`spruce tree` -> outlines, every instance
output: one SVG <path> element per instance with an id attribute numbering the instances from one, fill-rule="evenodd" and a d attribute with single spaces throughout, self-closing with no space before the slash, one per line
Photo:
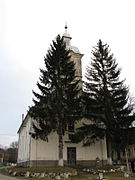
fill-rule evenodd
<path id="1" fill-rule="evenodd" d="M 92 52 L 93 56 L 91 61 L 90 66 L 87 67 L 86 72 L 86 81 L 84 84 L 84 97 L 85 111 L 84 113 L 86 118 L 90 120 L 91 124 L 85 124 L 80 128 L 78 130 L 76 134 L 70 137 L 73 142 L 78 142 L 82 140 L 84 141 L 84 145 L 89 145 L 97 140 L 104 139 L 102 138 L 106 137 L 107 150 L 108 164 L 111 164 L 111 150 L 112 146 L 116 150 L 125 148 L 131 141 L 131 137 L 134 133 L 134 131 L 131 127 L 134 117 L 132 114 L 133 106 L 128 105 L 129 95 L 129 91 L 125 84 L 124 85 L 125 81 L 120 81 L 120 74 L 121 70 L 116 62 L 116 61 L 111 53 L 107 44 L 103 44 L 100 39 L 96 47 L 95 46 Z"/>
<path id="2" fill-rule="evenodd" d="M 40 93 L 33 92 L 36 99 L 33 99 L 34 105 L 30 109 L 30 114 L 34 119 L 33 127 L 35 131 L 32 133 L 32 137 L 37 139 L 41 139 L 48 142 L 48 135 L 52 132 L 57 132 L 59 141 L 59 165 L 63 167 L 63 137 L 68 125 L 75 122 L 80 119 L 81 111 L 80 100 L 79 96 L 80 96 L 79 82 L 75 75 L 74 62 L 70 60 L 69 50 L 66 50 L 66 46 L 62 38 L 58 35 L 55 41 L 54 40 L 44 59 L 45 64 L 45 68 L 40 70 L 41 74 L 39 81 L 37 85 L 40 91 Z"/>

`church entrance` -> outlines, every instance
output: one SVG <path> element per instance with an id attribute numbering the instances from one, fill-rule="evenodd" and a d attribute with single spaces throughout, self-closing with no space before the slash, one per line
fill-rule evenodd
<path id="1" fill-rule="evenodd" d="M 75 165 L 76 163 L 76 148 L 74 147 L 68 147 L 67 150 L 67 163 L 71 165 Z"/>

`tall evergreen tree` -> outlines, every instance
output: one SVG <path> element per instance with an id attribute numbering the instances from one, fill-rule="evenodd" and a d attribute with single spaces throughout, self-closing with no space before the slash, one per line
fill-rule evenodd
<path id="1" fill-rule="evenodd" d="M 35 120 L 33 124 L 34 132 L 32 133 L 32 137 L 37 139 L 41 139 L 48 142 L 48 135 L 52 132 L 56 131 L 58 135 L 59 143 L 59 160 L 58 165 L 63 167 L 63 137 L 65 133 L 67 126 L 71 123 L 73 123 L 80 119 L 81 110 L 79 94 L 80 94 L 79 84 L 79 80 L 76 79 L 74 66 L 74 62 L 70 60 L 69 50 L 66 50 L 66 46 L 62 38 L 58 35 L 55 41 L 54 40 L 44 59 L 45 64 L 45 68 L 40 70 L 41 74 L 39 80 L 41 81 L 37 83 L 40 93 L 33 92 L 36 99 L 33 99 L 34 105 L 30 109 L 30 114 Z"/>
<path id="2" fill-rule="evenodd" d="M 130 127 L 135 117 L 131 114 L 133 109 L 132 106 L 128 105 L 129 96 L 129 92 L 128 87 L 124 86 L 124 81 L 119 80 L 121 70 L 119 69 L 115 59 L 114 59 L 112 53 L 111 55 L 107 44 L 103 44 L 100 39 L 96 46 L 92 52 L 93 56 L 90 66 L 87 67 L 86 74 L 86 81 L 84 84 L 84 93 L 85 113 L 85 117 L 89 119 L 91 123 L 89 125 L 87 124 L 78 129 L 77 133 L 73 136 L 70 137 L 73 142 L 80 142 L 83 138 L 85 145 L 89 145 L 97 140 L 102 139 L 106 137 L 107 148 L 108 164 L 111 164 L 111 149 L 112 145 L 116 150 L 124 148 L 131 142 L 131 134 L 134 135 L 134 130 Z"/>

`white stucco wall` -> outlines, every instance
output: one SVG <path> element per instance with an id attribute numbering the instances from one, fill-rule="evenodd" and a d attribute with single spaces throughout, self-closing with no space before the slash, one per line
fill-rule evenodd
<path id="1" fill-rule="evenodd" d="M 32 119 L 28 116 L 27 116 L 24 123 L 23 124 L 20 130 L 19 135 L 19 139 L 18 154 L 18 163 L 25 162 L 25 161 L 29 161 L 30 157 L 30 148 L 31 136 L 29 134 L 31 126 L 31 123 Z"/>
<path id="2" fill-rule="evenodd" d="M 106 160 L 107 158 L 106 147 L 106 143 L 105 139 L 103 140 L 97 141 L 96 143 L 91 145 L 91 146 L 84 147 L 82 142 L 77 144 L 73 143 L 64 143 L 64 152 L 63 150 L 64 156 L 63 154 L 64 160 L 67 160 L 67 147 L 76 147 L 76 160 L 81 160 L 79 161 L 86 160 L 95 160 L 97 157 L 101 159 L 99 160 Z M 63 138 L 67 141 L 68 141 L 68 137 L 67 135 Z"/>
<path id="3" fill-rule="evenodd" d="M 36 140 L 32 138 L 31 141 L 31 155 L 30 159 L 33 160 L 57 160 L 58 158 L 58 137 L 56 133 L 54 132 L 55 133 L 51 133 L 48 137 L 48 142 L 41 140 L 40 139 Z"/>
<path id="4" fill-rule="evenodd" d="M 76 160 L 81 160 L 79 161 L 86 160 L 95 160 L 98 156 L 100 159 L 101 160 L 105 160 L 107 159 L 106 146 L 105 140 L 103 140 L 99 141 L 92 145 L 87 147 L 84 147 L 82 143 L 75 144 L 73 143 L 67 143 L 64 141 L 69 141 L 68 137 L 66 134 L 63 139 L 64 144 L 63 145 L 63 159 L 66 160 L 67 160 L 67 147 L 76 147 Z M 31 155 L 30 159 L 33 160 L 58 160 L 58 137 L 56 133 L 52 133 L 48 138 L 48 142 L 47 142 L 40 140 L 36 140 L 32 139 L 31 142 Z"/>
<path id="5" fill-rule="evenodd" d="M 28 115 L 21 127 L 19 133 L 19 140 L 18 159 L 18 163 L 19 163 L 36 160 L 48 160 L 52 161 L 54 160 L 58 160 L 58 136 L 56 132 L 51 133 L 48 137 L 48 142 L 46 142 L 42 140 L 36 140 L 32 138 L 29 134 L 32 128 L 32 120 Z M 107 160 L 106 143 L 105 139 L 97 142 L 94 144 L 90 146 L 86 147 L 84 147 L 82 143 L 74 144 L 75 143 L 70 143 L 68 136 L 68 130 L 63 138 L 63 159 L 66 160 L 67 160 L 67 148 L 70 147 L 76 147 L 76 160 L 80 161 L 95 160 L 97 157 L 101 159 L 99 160 Z M 81 122 L 80 122 L 75 125 L 77 127 L 81 126 Z M 89 121 L 85 119 L 84 120 L 87 124 Z"/>

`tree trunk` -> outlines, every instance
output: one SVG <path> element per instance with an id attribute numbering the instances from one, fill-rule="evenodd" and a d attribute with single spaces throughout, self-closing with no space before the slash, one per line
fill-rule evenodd
<path id="1" fill-rule="evenodd" d="M 121 151 L 117 150 L 117 164 L 121 164 L 121 159 L 120 152 Z"/>
<path id="2" fill-rule="evenodd" d="M 106 138 L 107 150 L 107 163 L 108 165 L 112 165 L 112 156 L 111 145 L 108 139 L 109 138 Z"/>
<path id="3" fill-rule="evenodd" d="M 63 160 L 63 135 L 61 134 L 57 135 L 59 136 L 59 157 L 58 166 L 63 166 L 64 165 Z"/>
<path id="4" fill-rule="evenodd" d="M 125 153 L 126 159 L 127 171 L 130 176 L 130 172 L 128 159 L 127 149 L 125 147 Z"/>

